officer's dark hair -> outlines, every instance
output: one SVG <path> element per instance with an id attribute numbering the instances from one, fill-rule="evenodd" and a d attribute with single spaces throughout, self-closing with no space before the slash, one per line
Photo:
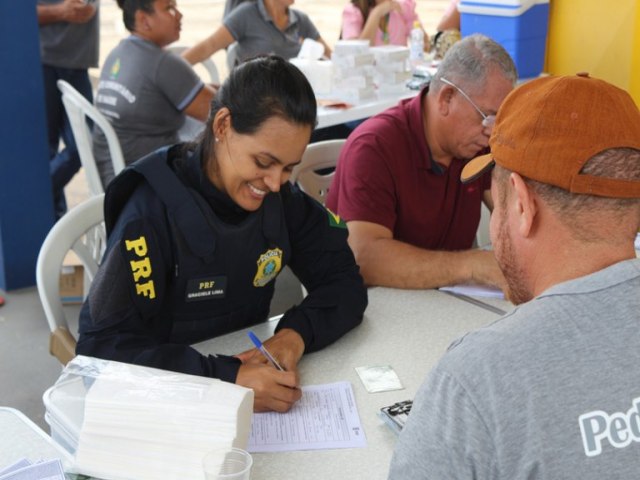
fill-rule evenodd
<path id="1" fill-rule="evenodd" d="M 148 13 L 154 13 L 154 5 L 155 0 L 117 0 L 117 4 L 123 10 L 123 21 L 126 29 L 131 32 L 135 32 L 135 14 L 137 10 L 142 10 Z"/>
<path id="2" fill-rule="evenodd" d="M 229 109 L 233 129 L 240 134 L 252 134 L 259 130 L 263 123 L 273 117 L 279 117 L 287 121 L 300 125 L 308 125 L 313 129 L 316 124 L 317 106 L 312 87 L 302 72 L 291 63 L 276 55 L 271 55 L 252 58 L 234 68 L 221 86 L 211 103 L 211 109 L 202 140 L 204 160 L 209 158 L 213 148 L 214 137 L 212 125 L 216 114 L 223 106 Z"/>

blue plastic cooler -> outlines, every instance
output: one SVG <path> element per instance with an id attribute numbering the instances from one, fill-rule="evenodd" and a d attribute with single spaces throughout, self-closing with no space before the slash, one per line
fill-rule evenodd
<path id="1" fill-rule="evenodd" d="M 476 33 L 484 34 L 501 44 L 513 58 L 520 78 L 537 77 L 543 70 L 548 26 L 549 0 L 462 0 L 459 6 L 461 17 L 461 33 L 463 37 Z"/>

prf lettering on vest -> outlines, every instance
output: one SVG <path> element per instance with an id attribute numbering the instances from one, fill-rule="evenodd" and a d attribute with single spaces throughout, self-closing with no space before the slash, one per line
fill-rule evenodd
<path id="1" fill-rule="evenodd" d="M 210 289 L 214 287 L 215 281 L 207 281 L 203 282 L 200 282 L 199 285 L 199 290 L 208 289 Z"/>
<path id="2" fill-rule="evenodd" d="M 136 287 L 136 293 L 147 297 L 150 299 L 155 299 L 155 292 L 153 280 L 150 279 L 152 271 L 150 260 L 147 254 L 147 245 L 145 237 L 142 236 L 134 240 L 125 240 L 125 246 L 127 251 L 132 251 L 141 260 L 130 260 L 130 265 L 133 277 Z"/>
<path id="3" fill-rule="evenodd" d="M 636 397 L 632 402 L 632 408 L 626 412 L 617 412 L 610 415 L 603 411 L 597 410 L 582 415 L 578 418 L 585 454 L 589 457 L 598 456 L 602 451 L 602 446 L 603 440 L 608 440 L 611 445 L 615 448 L 625 448 L 633 442 L 640 442 L 640 397 Z"/>

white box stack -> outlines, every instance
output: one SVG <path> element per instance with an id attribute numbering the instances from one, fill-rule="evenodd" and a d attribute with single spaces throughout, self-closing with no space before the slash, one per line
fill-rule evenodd
<path id="1" fill-rule="evenodd" d="M 43 394 L 43 399 L 46 409 L 45 418 L 51 427 L 51 438 L 72 455 L 71 471 L 92 477 L 116 480 L 158 480 L 202 479 L 202 457 L 213 448 L 232 446 L 246 448 L 250 431 L 253 406 L 253 391 L 233 384 L 214 379 L 81 356 L 76 356 L 65 368 L 59 380 Z"/>
<path id="2" fill-rule="evenodd" d="M 331 93 L 332 89 L 333 67 L 333 62 L 329 60 L 313 60 L 307 59 L 291 58 L 289 61 L 301 70 L 303 74 L 307 77 L 316 95 L 326 95 Z"/>
<path id="3" fill-rule="evenodd" d="M 375 96 L 374 79 L 374 58 L 367 40 L 339 40 L 335 45 L 332 57 L 334 75 L 333 80 L 333 95 L 348 101 L 358 101 L 367 99 Z"/>
<path id="4" fill-rule="evenodd" d="M 375 66 L 374 81 L 380 94 L 390 94 L 402 92 L 406 89 L 406 83 L 412 77 L 409 61 L 409 48 L 404 46 L 384 45 L 385 46 L 370 47 L 375 59 Z"/>

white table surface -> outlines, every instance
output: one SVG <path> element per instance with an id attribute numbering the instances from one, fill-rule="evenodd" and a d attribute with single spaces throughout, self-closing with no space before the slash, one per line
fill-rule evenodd
<path id="1" fill-rule="evenodd" d="M 349 108 L 344 109 L 327 107 L 318 107 L 318 121 L 317 128 L 322 128 L 340 124 L 351 121 L 363 119 L 367 118 L 383 111 L 395 105 L 401 100 L 407 98 L 411 98 L 417 95 L 419 91 L 406 88 L 400 92 L 393 94 L 386 94 L 384 95 L 376 93 L 375 97 L 357 102 L 347 102 L 353 105 Z"/>
<path id="2" fill-rule="evenodd" d="M 324 450 L 277 453 L 253 453 L 252 480 L 273 479 L 327 479 L 338 478 L 361 479 L 385 479 L 397 436 L 377 415 L 380 408 L 413 397 L 430 369 L 442 355 L 453 340 L 468 331 L 486 325 L 500 317 L 495 313 L 435 290 L 399 290 L 376 287 L 369 290 L 369 304 L 362 324 L 332 345 L 321 351 L 304 356 L 299 366 L 302 384 L 307 385 L 346 381 L 351 382 L 367 442 L 366 448 Z M 357 376 L 355 366 L 392 365 L 406 389 L 379 393 L 368 393 Z M 198 350 L 204 353 L 234 354 L 252 347 L 244 329 L 197 345 Z M 260 338 L 269 338 L 276 322 L 268 322 L 251 328 Z M 506 301 L 491 302 L 506 310 L 513 308 Z"/>
<path id="3" fill-rule="evenodd" d="M 319 107 L 317 117 L 318 121 L 317 128 L 322 128 L 336 125 L 355 120 L 365 119 L 395 105 L 402 99 L 415 97 L 418 93 L 418 90 L 411 90 L 407 88 L 402 91 L 395 94 L 381 95 L 376 94 L 373 98 L 357 102 L 347 102 L 353 105 L 348 108 L 341 108 Z M 199 135 L 204 127 L 204 123 L 187 116 L 184 126 L 178 132 L 181 141 L 190 141 Z"/>
<path id="4" fill-rule="evenodd" d="M 381 407 L 414 397 L 425 377 L 453 340 L 467 332 L 495 321 L 501 316 L 487 309 L 436 290 L 400 290 L 377 287 L 369 289 L 369 304 L 362 324 L 325 349 L 304 356 L 299 365 L 302 384 L 307 385 L 349 381 L 352 385 L 361 421 L 367 440 L 367 448 L 359 448 L 253 454 L 254 462 L 251 478 L 255 480 L 272 479 L 362 479 L 373 480 L 386 478 L 397 435 L 377 415 Z M 27 419 L 14 411 L 0 408 L 0 466 L 8 464 L 23 456 L 32 458 L 66 457 L 61 448 Z M 398 375 L 405 389 L 390 392 L 368 393 L 356 373 L 355 366 L 391 365 Z M 195 345 L 203 353 L 235 354 L 252 347 L 244 329 Z M 250 328 L 260 337 L 267 339 L 272 333 L 277 322 L 270 321 Z M 492 299 L 489 303 L 506 311 L 514 307 L 504 300 Z"/>

